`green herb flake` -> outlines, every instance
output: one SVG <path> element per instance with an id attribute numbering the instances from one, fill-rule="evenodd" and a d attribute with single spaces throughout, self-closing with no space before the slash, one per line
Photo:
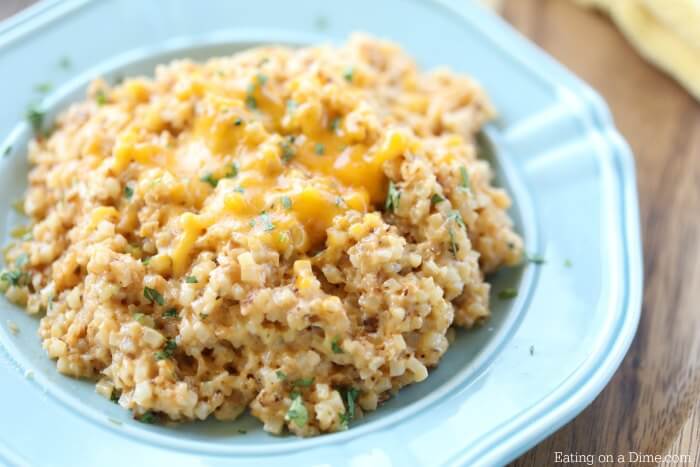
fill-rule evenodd
<path id="1" fill-rule="evenodd" d="M 340 338 L 341 337 L 337 336 L 331 341 L 331 348 L 334 354 L 339 354 L 344 352 L 340 346 Z"/>
<path id="2" fill-rule="evenodd" d="M 234 187 L 233 191 L 241 194 L 245 192 L 245 189 L 243 187 L 239 186 L 235 188 Z"/>
<path id="3" fill-rule="evenodd" d="M 285 420 L 292 422 L 299 427 L 305 426 L 308 421 L 308 412 L 306 408 L 300 395 L 296 393 L 296 397 L 294 397 L 285 416 Z"/>
<path id="4" fill-rule="evenodd" d="M 149 287 L 145 287 L 143 293 L 144 297 L 148 300 L 153 303 L 157 303 L 158 305 L 163 306 L 165 302 L 163 296 L 155 289 Z"/>
<path id="5" fill-rule="evenodd" d="M 33 105 L 28 108 L 26 113 L 26 117 L 36 135 L 40 135 L 45 115 L 44 111 L 40 110 L 37 106 Z"/>
<path id="6" fill-rule="evenodd" d="M 360 392 L 354 388 L 350 388 L 345 391 L 346 407 L 345 413 L 339 414 L 340 422 L 343 427 L 347 429 L 349 422 L 355 418 L 356 412 L 356 399 Z"/>
<path id="7" fill-rule="evenodd" d="M 459 246 L 456 240 L 454 232 L 451 226 L 449 227 L 448 228 L 448 232 L 450 243 L 449 251 L 450 251 L 452 255 L 456 257 L 457 253 L 459 250 Z"/>
<path id="8" fill-rule="evenodd" d="M 341 119 L 340 117 L 336 117 L 332 119 L 330 123 L 330 131 L 332 132 L 336 132 L 338 129 L 340 125 Z"/>
<path id="9" fill-rule="evenodd" d="M 110 395 L 110 400 L 114 403 L 118 403 L 120 396 L 120 392 L 114 389 L 113 389 Z"/>
<path id="10" fill-rule="evenodd" d="M 256 77 L 257 84 L 260 86 L 264 86 L 267 82 L 268 81 L 268 77 L 264 74 L 257 74 Z"/>
<path id="11" fill-rule="evenodd" d="M 470 188 L 470 182 L 469 175 L 467 171 L 466 167 L 462 166 L 460 168 L 460 183 L 459 185 L 463 190 L 468 191 Z"/>
<path id="12" fill-rule="evenodd" d="M 385 203 L 385 210 L 388 212 L 396 212 L 399 206 L 401 193 L 396 187 L 397 186 L 390 180 L 387 195 Z"/>
<path id="13" fill-rule="evenodd" d="M 185 282 L 190 284 L 197 283 L 199 282 L 195 276 L 188 276 L 185 278 Z"/>
<path id="14" fill-rule="evenodd" d="M 344 207 L 346 206 L 346 202 L 345 201 L 341 196 L 337 196 L 335 200 L 335 205 L 338 207 Z"/>
<path id="15" fill-rule="evenodd" d="M 17 268 L 21 268 L 27 264 L 29 260 L 29 258 L 28 253 L 24 252 L 19 255 L 18 256 L 15 261 L 15 265 Z"/>
<path id="16" fill-rule="evenodd" d="M 218 184 L 218 180 L 213 176 L 214 175 L 210 173 L 200 178 L 201 181 L 207 183 L 213 187 L 214 188 L 216 188 Z"/>
<path id="17" fill-rule="evenodd" d="M 176 308 L 169 308 L 163 313 L 163 317 L 166 318 L 176 318 L 178 317 L 178 313 Z"/>
<path id="18" fill-rule="evenodd" d="M 49 82 L 45 82 L 43 83 L 39 83 L 34 86 L 34 90 L 39 93 L 45 93 L 43 94 L 50 92 L 53 87 L 53 85 Z"/>
<path id="19" fill-rule="evenodd" d="M 139 323 L 142 324 L 146 323 L 145 322 L 145 316 L 143 313 L 137 312 L 133 314 L 133 319 Z"/>
<path id="20" fill-rule="evenodd" d="M 314 150 L 317 155 L 324 155 L 325 151 L 325 147 L 323 144 L 319 143 L 318 142 L 315 146 Z"/>
<path id="21" fill-rule="evenodd" d="M 247 107 L 252 110 L 258 109 L 257 108 L 258 104 L 256 99 L 253 95 L 249 94 L 246 98 L 245 101 L 246 107 Z"/>
<path id="22" fill-rule="evenodd" d="M 150 263 L 151 257 L 145 257 L 141 259 L 142 264 L 147 265 Z"/>
<path id="23" fill-rule="evenodd" d="M 59 59 L 58 63 L 58 67 L 65 70 L 71 68 L 72 64 L 72 63 L 69 57 L 65 56 L 64 56 Z"/>
<path id="24" fill-rule="evenodd" d="M 106 94 L 104 90 L 101 89 L 96 92 L 95 99 L 98 106 L 102 106 L 106 104 L 107 102 L 107 98 Z"/>
<path id="25" fill-rule="evenodd" d="M 127 185 L 126 185 L 123 192 L 125 197 L 128 199 L 131 199 L 134 193 L 134 189 Z"/>
<path id="26" fill-rule="evenodd" d="M 498 298 L 502 300 L 507 300 L 512 299 L 516 297 L 518 293 L 517 289 L 511 287 L 501 290 L 498 294 Z"/>
<path id="27" fill-rule="evenodd" d="M 169 339 L 166 343 L 163 349 L 155 353 L 156 360 L 163 360 L 171 357 L 174 353 L 177 347 L 175 340 Z"/>
<path id="28" fill-rule="evenodd" d="M 298 105 L 295 100 L 289 99 L 286 103 L 286 107 L 287 111 L 291 113 L 295 111 L 298 106 Z"/>
<path id="29" fill-rule="evenodd" d="M 350 66 L 346 67 L 343 73 L 343 78 L 348 82 L 352 82 L 354 77 L 354 68 Z"/>
<path id="30" fill-rule="evenodd" d="M 292 207 L 292 199 L 287 196 L 283 196 L 281 199 L 281 203 L 284 208 L 288 210 L 290 210 Z"/>
<path id="31" fill-rule="evenodd" d="M 465 224 L 461 215 L 458 210 L 452 210 L 448 215 L 448 219 L 453 221 L 459 226 L 463 228 L 466 228 Z"/>
<path id="32" fill-rule="evenodd" d="M 541 255 L 537 254 L 527 254 L 526 252 L 525 257 L 526 261 L 527 261 L 534 264 L 540 265 L 545 263 L 546 262 L 545 258 Z"/>
<path id="33" fill-rule="evenodd" d="M 329 25 L 329 21 L 327 17 L 325 16 L 319 16 L 315 18 L 314 22 L 314 26 L 317 30 L 322 31 L 323 31 L 327 30 Z"/>
<path id="34" fill-rule="evenodd" d="M 0 274 L 0 281 L 10 284 L 14 286 L 18 286 L 25 285 L 28 281 L 29 277 L 26 273 L 19 270 L 12 270 L 8 271 L 5 271 Z"/>
<path id="35" fill-rule="evenodd" d="M 247 434 L 247 430 L 243 429 L 239 429 L 237 430 L 239 434 Z"/>
<path id="36" fill-rule="evenodd" d="M 568 268 L 571 268 L 573 265 L 572 261 L 570 259 L 566 259 L 564 262 L 564 266 Z"/>
<path id="37" fill-rule="evenodd" d="M 233 124 L 236 126 L 241 126 L 243 124 L 243 120 L 239 117 L 238 117 L 234 120 Z"/>
<path id="38" fill-rule="evenodd" d="M 445 199 L 445 198 L 438 194 L 433 194 L 431 198 L 431 204 L 436 205 L 446 200 Z"/>
<path id="39" fill-rule="evenodd" d="M 155 415 L 152 411 L 148 410 L 141 415 L 136 417 L 136 419 L 140 422 L 148 424 L 152 424 L 155 423 L 156 419 Z"/>
<path id="40" fill-rule="evenodd" d="M 287 375 L 281 370 L 277 370 L 275 374 L 280 381 L 284 381 L 287 379 Z"/>
<path id="41" fill-rule="evenodd" d="M 280 145 L 282 154 L 281 155 L 283 161 L 288 162 L 295 157 L 295 149 L 289 141 L 284 141 L 280 143 Z"/>
<path id="42" fill-rule="evenodd" d="M 226 173 L 223 178 L 234 178 L 238 175 L 239 171 L 238 165 L 234 162 L 229 165 Z"/>
<path id="43" fill-rule="evenodd" d="M 304 388 L 309 387 L 314 383 L 314 379 L 315 378 L 312 377 L 308 378 L 301 378 L 294 381 L 293 384 L 296 387 L 302 387 Z"/>

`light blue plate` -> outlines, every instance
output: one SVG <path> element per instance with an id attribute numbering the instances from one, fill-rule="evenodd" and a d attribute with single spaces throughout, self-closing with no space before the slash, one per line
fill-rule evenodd
<path id="1" fill-rule="evenodd" d="M 604 388 L 627 350 L 639 320 L 642 285 L 642 267 L 633 159 L 599 96 L 491 14 L 468 2 L 415 0 L 291 1 L 167 1 L 44 1 L 0 25 L 0 103 L 0 154 L 10 145 L 9 155 L 0 160 L 0 234 L 5 245 L 12 227 L 22 222 L 10 205 L 24 193 L 27 165 L 25 158 L 29 129 L 22 119 L 28 103 L 39 102 L 52 114 L 80 97 L 91 77 L 151 72 L 155 64 L 176 57 L 202 58 L 230 53 L 261 43 L 307 44 L 323 41 L 341 42 L 355 29 L 398 41 L 425 69 L 443 64 L 476 77 L 488 91 L 501 115 L 487 132 L 496 149 L 499 183 L 506 186 L 514 198 L 513 216 L 530 252 L 544 255 L 546 263 L 501 272 L 492 278 L 494 292 L 516 285 L 520 293 L 514 301 L 493 300 L 493 318 L 479 330 L 461 333 L 439 366 L 424 383 L 413 385 L 344 432 L 310 439 L 270 436 L 250 417 L 231 423 L 205 422 L 165 428 L 133 422 L 125 411 L 94 393 L 94 384 L 60 376 L 41 348 L 36 321 L 3 300 L 0 315 L 0 460 L 12 465 L 58 466 L 191 465 L 315 465 L 352 466 L 502 464 L 512 459 L 575 416 Z M 35 93 L 34 85 L 50 80 L 56 91 L 44 97 Z M 7 320 L 17 324 L 22 332 L 15 336 L 8 331 Z M 63 56 L 70 58 L 70 68 L 58 66 Z"/>

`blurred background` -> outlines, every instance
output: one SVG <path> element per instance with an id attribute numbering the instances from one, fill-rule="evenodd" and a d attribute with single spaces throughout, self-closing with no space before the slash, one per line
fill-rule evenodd
<path id="1" fill-rule="evenodd" d="M 700 463 L 700 309 L 700 169 L 700 0 L 481 0 L 513 26 L 598 90 L 610 106 L 617 125 L 633 149 L 636 161 L 644 246 L 645 288 L 642 320 L 635 340 L 624 362 L 603 393 L 578 417 L 513 463 L 518 466 L 552 465 L 554 452 L 590 454 L 613 454 L 635 452 L 646 454 L 683 454 Z M 31 0 L 0 0 L 0 20 L 9 16 L 36 2 Z"/>

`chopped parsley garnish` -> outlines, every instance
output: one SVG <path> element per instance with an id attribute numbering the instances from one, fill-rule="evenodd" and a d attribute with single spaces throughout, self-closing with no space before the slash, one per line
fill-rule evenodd
<path id="1" fill-rule="evenodd" d="M 431 198 L 431 204 L 436 205 L 446 200 L 445 199 L 445 198 L 438 194 L 433 194 Z"/>
<path id="2" fill-rule="evenodd" d="M 239 117 L 234 120 L 234 125 L 237 126 L 241 126 L 243 122 L 243 120 Z"/>
<path id="3" fill-rule="evenodd" d="M 70 58 L 66 56 L 62 57 L 61 57 L 58 63 L 58 66 L 63 69 L 69 69 L 72 65 Z"/>
<path id="4" fill-rule="evenodd" d="M 158 305 L 163 306 L 165 302 L 163 296 L 155 289 L 149 287 L 145 287 L 143 293 L 145 298 L 153 303 L 157 303 Z"/>
<path id="5" fill-rule="evenodd" d="M 451 226 L 449 227 L 448 228 L 448 233 L 450 241 L 450 247 L 449 249 L 453 256 L 456 256 L 458 251 L 459 251 L 459 246 L 456 240 L 454 232 Z"/>
<path id="6" fill-rule="evenodd" d="M 300 395 L 297 393 L 293 399 L 285 416 L 285 420 L 292 422 L 300 428 L 306 425 L 308 418 L 308 412 L 306 408 Z"/>
<path id="7" fill-rule="evenodd" d="M 566 259 L 564 262 L 564 266 L 568 268 L 572 267 L 573 264 L 571 260 L 570 259 Z"/>
<path id="8" fill-rule="evenodd" d="M 355 402 L 359 392 L 356 388 L 350 388 L 345 391 L 346 406 L 347 405 L 345 412 L 341 414 L 339 414 L 340 418 L 340 422 L 343 427 L 347 428 L 350 421 L 354 419 L 356 410 L 355 409 Z"/>
<path id="9" fill-rule="evenodd" d="M 152 411 L 148 410 L 141 415 L 135 418 L 142 423 L 151 424 L 155 423 L 156 419 L 155 415 Z"/>
<path id="10" fill-rule="evenodd" d="M 317 143 L 314 150 L 317 155 L 323 155 L 325 152 L 325 147 L 323 144 L 319 143 Z"/>
<path id="11" fill-rule="evenodd" d="M 195 276 L 188 276 L 185 278 L 185 282 L 190 284 L 197 283 L 199 282 Z"/>
<path id="12" fill-rule="evenodd" d="M 246 98 L 245 101 L 246 106 L 250 109 L 255 110 L 253 109 L 257 109 L 257 102 L 256 98 L 252 95 L 249 94 Z"/>
<path id="13" fill-rule="evenodd" d="M 339 354 L 344 352 L 340 346 L 340 338 L 341 337 L 337 336 L 331 341 L 331 348 L 334 354 Z"/>
<path id="14" fill-rule="evenodd" d="M 238 174 L 239 170 L 237 165 L 234 161 L 234 163 L 232 163 L 228 166 L 228 170 L 224 176 L 224 178 L 235 178 Z"/>
<path id="15" fill-rule="evenodd" d="M 332 132 L 336 132 L 340 125 L 341 119 L 340 117 L 336 117 L 332 119 L 330 125 L 330 129 Z"/>
<path id="16" fill-rule="evenodd" d="M 389 184 L 387 195 L 385 203 L 385 210 L 388 212 L 396 212 L 399 206 L 401 193 L 396 187 L 392 180 Z"/>
<path id="17" fill-rule="evenodd" d="M 459 211 L 454 210 L 449 213 L 448 218 L 449 220 L 453 220 L 459 226 L 464 228 L 465 226 L 463 219 L 460 214 Z"/>
<path id="18" fill-rule="evenodd" d="M 34 90 L 37 92 L 42 93 L 47 93 L 53 88 L 52 84 L 48 82 L 43 82 L 45 83 L 39 83 L 34 86 Z"/>
<path id="19" fill-rule="evenodd" d="M 17 257 L 15 261 L 15 265 L 17 268 L 21 268 L 28 263 L 29 259 L 28 253 L 24 252 Z"/>
<path id="20" fill-rule="evenodd" d="M 200 178 L 200 180 L 210 185 L 215 188 L 218 184 L 218 180 L 213 176 L 214 175 L 210 173 Z"/>
<path id="21" fill-rule="evenodd" d="M 247 430 L 243 429 L 239 429 L 237 430 L 239 434 L 247 434 Z"/>
<path id="22" fill-rule="evenodd" d="M 280 143 L 281 150 L 282 152 L 281 156 L 284 162 L 289 162 L 295 155 L 295 151 L 290 141 L 285 140 Z"/>
<path id="23" fill-rule="evenodd" d="M 35 106 L 33 105 L 27 109 L 26 117 L 30 124 L 35 134 L 40 134 L 43 124 L 45 113 Z"/>
<path id="24" fill-rule="evenodd" d="M 543 264 L 547 261 L 545 259 L 542 255 L 536 254 L 529 254 L 525 253 L 525 259 L 529 262 L 535 264 L 539 264 L 537 265 Z"/>
<path id="25" fill-rule="evenodd" d="M 461 188 L 466 191 L 470 189 L 470 181 L 468 173 L 466 167 L 462 166 L 460 168 L 460 188 Z"/>
<path id="26" fill-rule="evenodd" d="M 151 257 L 145 257 L 141 259 L 141 261 L 144 265 L 148 265 L 150 263 Z"/>
<path id="27" fill-rule="evenodd" d="M 4 149 L 3 153 L 3 157 L 7 157 L 10 153 L 12 151 L 12 147 L 13 146 L 9 145 Z"/>
<path id="28" fill-rule="evenodd" d="M 28 274 L 19 270 L 9 270 L 11 271 L 6 271 L 0 274 L 0 280 L 9 284 L 16 286 L 24 285 L 28 280 Z"/>
<path id="29" fill-rule="evenodd" d="M 113 389 L 110 395 L 110 400 L 115 403 L 118 403 L 120 396 L 120 395 L 119 391 Z"/>
<path id="30" fill-rule="evenodd" d="M 177 309 L 175 308 L 169 308 L 163 313 L 163 317 L 166 318 L 176 318 L 178 315 Z"/>
<path id="31" fill-rule="evenodd" d="M 292 112 L 296 109 L 298 105 L 297 102 L 291 99 L 288 99 L 286 103 L 286 108 L 288 112 Z"/>
<path id="32" fill-rule="evenodd" d="M 322 31 L 326 30 L 328 28 L 328 24 L 329 22 L 327 17 L 323 16 L 317 16 L 314 22 L 314 26 L 317 30 Z"/>
<path id="33" fill-rule="evenodd" d="M 141 324 L 145 324 L 145 316 L 143 313 L 137 312 L 133 314 L 133 316 L 134 320 Z"/>
<path id="34" fill-rule="evenodd" d="M 131 199 L 134 193 L 134 189 L 127 185 L 124 188 L 124 195 L 127 199 Z"/>
<path id="35" fill-rule="evenodd" d="M 352 67 L 348 67 L 344 70 L 343 74 L 343 78 L 347 81 L 352 83 L 354 76 L 354 68 Z"/>
<path id="36" fill-rule="evenodd" d="M 282 381 L 286 380 L 287 376 L 282 370 L 277 370 L 276 373 L 277 378 Z"/>
<path id="37" fill-rule="evenodd" d="M 274 230 L 275 226 L 274 225 L 271 221 L 268 213 L 263 212 L 260 216 L 264 231 L 268 232 Z"/>
<path id="38" fill-rule="evenodd" d="M 171 357 L 175 351 L 177 347 L 175 340 L 169 339 L 166 343 L 163 349 L 155 353 L 156 360 L 161 360 L 166 359 Z"/>
<path id="39" fill-rule="evenodd" d="M 281 203 L 284 208 L 288 210 L 292 208 L 292 199 L 287 196 L 283 196 L 281 199 Z"/>
<path id="40" fill-rule="evenodd" d="M 498 294 L 498 298 L 504 300 L 515 298 L 518 294 L 517 289 L 511 287 L 501 290 Z"/>
<path id="41" fill-rule="evenodd" d="M 298 379 L 293 382 L 294 387 L 305 387 L 303 388 L 309 387 L 314 383 L 314 379 L 315 378 L 312 377 L 308 378 L 304 378 Z"/>
<path id="42" fill-rule="evenodd" d="M 96 101 L 98 106 L 102 106 L 106 104 L 107 102 L 107 97 L 104 91 L 105 90 L 99 89 L 101 90 L 98 90 L 95 96 Z"/>
<path id="43" fill-rule="evenodd" d="M 257 74 L 256 77 L 257 84 L 260 86 L 264 86 L 268 80 L 268 78 L 266 75 L 262 74 Z"/>

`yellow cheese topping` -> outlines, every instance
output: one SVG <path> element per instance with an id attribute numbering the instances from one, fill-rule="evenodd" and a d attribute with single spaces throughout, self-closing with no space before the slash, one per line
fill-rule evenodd
<path id="1" fill-rule="evenodd" d="M 353 124 L 352 117 L 363 92 L 347 80 L 340 69 L 335 80 L 311 74 L 289 80 L 274 74 L 274 66 L 267 75 L 264 63 L 248 69 L 245 76 L 225 76 L 211 62 L 203 65 L 191 64 L 191 73 L 166 91 L 145 79 L 130 80 L 111 91 L 110 101 L 128 109 L 133 118 L 116 137 L 107 168 L 117 176 L 138 171 L 139 186 L 146 190 L 155 185 L 166 193 L 173 206 L 164 210 L 162 222 L 174 226 L 174 241 L 159 248 L 158 254 L 171 256 L 173 273 L 179 277 L 187 272 L 200 238 L 217 222 L 235 222 L 242 234 L 250 234 L 282 253 L 290 250 L 305 254 L 322 248 L 334 217 L 349 210 L 367 211 L 384 204 L 388 182 L 384 170 L 385 163 L 416 147 L 418 139 L 398 125 L 388 126 L 379 134 Z M 325 98 L 324 86 L 336 95 L 345 95 L 334 103 Z M 165 109 L 181 109 L 182 115 L 169 115 Z M 168 131 L 176 117 L 179 127 L 176 132 Z M 93 219 L 117 213 L 106 212 L 93 214 Z"/>

